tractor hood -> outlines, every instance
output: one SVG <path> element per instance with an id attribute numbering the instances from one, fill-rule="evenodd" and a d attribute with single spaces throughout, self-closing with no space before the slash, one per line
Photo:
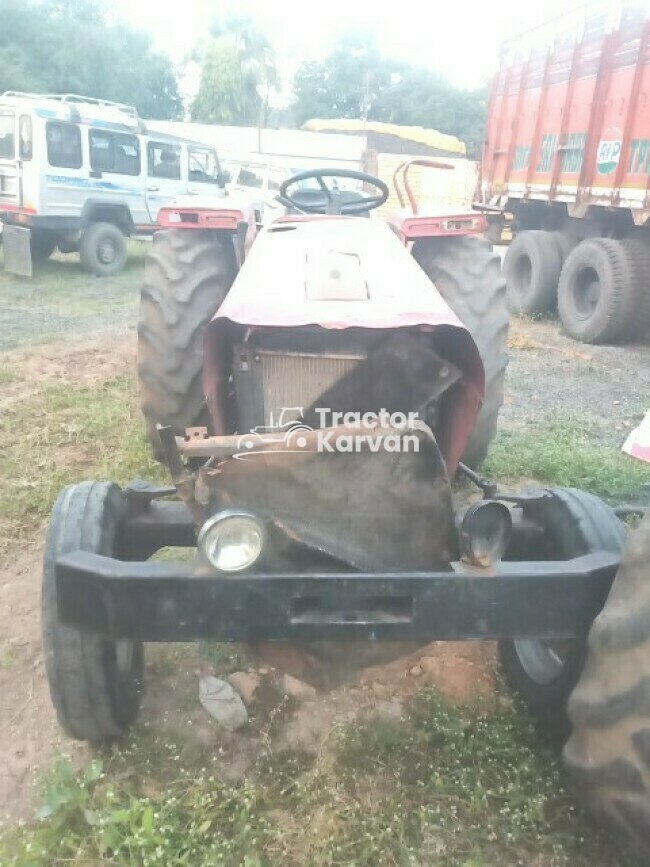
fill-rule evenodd
<path id="1" fill-rule="evenodd" d="M 430 281 L 388 225 L 377 219 L 320 216 L 305 218 L 281 219 L 259 234 L 228 296 L 215 315 L 212 326 L 218 329 L 220 320 L 226 319 L 243 325 L 269 327 L 296 327 L 314 324 L 324 328 L 341 329 L 357 327 L 390 329 L 413 326 L 433 326 L 448 325 L 465 330 L 459 319 L 438 293 L 432 290 Z"/>
<path id="2" fill-rule="evenodd" d="M 223 408 L 228 388 L 228 331 L 232 323 L 254 329 L 294 329 L 314 325 L 324 329 L 363 329 L 384 330 L 411 329 L 439 334 L 444 328 L 445 357 L 459 369 L 463 377 L 455 393 L 454 407 L 449 409 L 446 461 L 453 472 L 483 400 L 484 374 L 479 352 L 471 336 L 390 227 L 378 219 L 322 216 L 283 218 L 260 232 L 232 287 L 205 333 L 204 360 L 204 390 L 216 433 L 230 433 Z"/>

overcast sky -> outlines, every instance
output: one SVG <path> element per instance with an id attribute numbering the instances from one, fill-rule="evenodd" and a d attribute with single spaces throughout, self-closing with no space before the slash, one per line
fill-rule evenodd
<path id="1" fill-rule="evenodd" d="M 385 54 L 423 64 L 442 72 L 456 85 L 473 88 L 489 78 L 496 65 L 498 46 L 502 39 L 532 27 L 567 10 L 586 5 L 576 0 L 424 0 L 316 0 L 203 0 L 117 0 L 116 5 L 124 17 L 151 33 L 157 46 L 171 55 L 175 61 L 181 62 L 206 29 L 211 20 L 230 8 L 249 13 L 265 29 L 282 59 L 281 68 L 288 75 L 303 59 L 322 59 L 339 33 L 373 31 Z"/>

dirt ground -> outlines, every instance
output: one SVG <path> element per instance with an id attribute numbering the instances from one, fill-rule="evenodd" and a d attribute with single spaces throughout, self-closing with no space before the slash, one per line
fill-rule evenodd
<path id="1" fill-rule="evenodd" d="M 43 541 L 39 534 L 29 550 L 16 551 L 0 572 L 0 813 L 13 819 L 31 816 L 35 801 L 33 777 L 57 755 L 66 754 L 81 762 L 88 754 L 87 748 L 64 737 L 57 726 L 49 698 L 40 644 L 40 561 Z M 559 409 L 579 413 L 607 444 L 619 449 L 625 432 L 647 408 L 650 347 L 583 347 L 560 335 L 556 323 L 515 323 L 511 340 L 511 362 L 503 424 L 510 427 L 523 426 L 532 418 Z M 494 694 L 494 648 L 490 645 L 434 644 L 392 664 L 363 671 L 352 685 L 305 700 L 272 737 L 315 750 L 337 720 L 348 720 L 369 705 L 388 715 L 399 715 L 403 700 L 425 683 L 434 683 L 453 700 L 470 701 L 478 694 L 490 699 Z M 76 381 L 101 380 L 132 369 L 136 344 L 131 322 L 106 335 L 105 322 L 96 329 L 85 329 L 81 341 L 74 326 L 56 342 L 38 348 L 14 349 L 0 357 L 21 368 L 22 377 L 0 386 L 0 413 L 7 402 L 26 398 L 44 377 Z M 169 730 L 192 727 L 198 745 L 209 750 L 216 741 L 215 727 L 198 703 L 198 677 L 214 667 L 195 647 L 153 647 L 148 664 L 148 689 L 139 726 Z M 257 737 L 232 735 L 218 740 L 222 772 L 235 778 L 244 774 L 265 734 L 263 730 Z M 271 677 L 270 663 L 256 667 Z"/>

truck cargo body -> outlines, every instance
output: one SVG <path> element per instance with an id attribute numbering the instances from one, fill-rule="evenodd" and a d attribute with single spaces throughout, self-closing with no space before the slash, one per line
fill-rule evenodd
<path id="1" fill-rule="evenodd" d="M 514 238 L 504 260 L 509 310 L 528 315 L 547 314 L 557 306 L 566 333 L 588 343 L 614 343 L 642 338 L 650 328 L 650 18 L 638 9 L 623 10 L 615 24 L 607 14 L 585 19 L 579 39 L 570 38 L 568 27 L 544 49 L 538 43 L 526 56 L 523 37 L 504 58 L 492 86 L 482 172 L 483 201 L 493 218 L 492 235 L 500 235 L 505 214 L 511 215 Z"/>
<path id="2" fill-rule="evenodd" d="M 504 206 L 508 199 L 565 203 L 569 216 L 584 218 L 590 205 L 628 208 L 636 225 L 644 225 L 650 217 L 650 49 L 650 21 L 628 14 L 614 32 L 586 33 L 581 41 L 566 40 L 546 51 L 538 51 L 525 60 L 503 65 L 493 81 L 483 167 L 484 187 L 487 203 Z"/>

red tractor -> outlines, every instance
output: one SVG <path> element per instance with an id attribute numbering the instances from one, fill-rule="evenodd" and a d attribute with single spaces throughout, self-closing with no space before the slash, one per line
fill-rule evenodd
<path id="1" fill-rule="evenodd" d="M 139 323 L 139 375 L 143 409 L 155 453 L 167 466 L 173 485 L 83 483 L 63 490 L 55 506 L 46 551 L 44 579 L 44 646 L 51 693 L 61 724 L 70 735 L 96 743 L 122 736 L 139 711 L 145 641 L 288 641 L 328 647 L 442 639 L 498 639 L 505 676 L 534 712 L 547 719 L 564 718 L 566 703 L 582 673 L 588 631 L 606 601 L 620 563 L 624 532 L 609 506 L 588 493 L 567 489 L 531 489 L 507 497 L 475 472 L 495 433 L 506 368 L 507 320 L 499 259 L 478 235 L 485 227 L 481 215 L 404 213 L 391 224 L 367 217 L 389 194 L 384 182 L 360 172 L 321 170 L 294 176 L 280 190 L 288 214 L 257 233 L 243 209 L 180 201 L 165 209 L 146 267 Z M 585 782 L 596 807 L 617 818 L 635 843 L 648 851 L 650 727 L 647 589 L 632 554 L 617 583 L 593 633 L 605 666 L 633 664 L 618 687 L 590 663 L 571 707 L 577 724 L 566 755 L 575 781 Z M 482 501 L 455 509 L 450 482 L 461 472 L 483 489 Z M 196 561 L 151 561 L 152 554 L 164 546 L 197 547 Z M 594 753 L 590 745 L 605 733 L 607 746 Z M 352 179 L 364 184 L 363 191 L 343 189 Z"/>

